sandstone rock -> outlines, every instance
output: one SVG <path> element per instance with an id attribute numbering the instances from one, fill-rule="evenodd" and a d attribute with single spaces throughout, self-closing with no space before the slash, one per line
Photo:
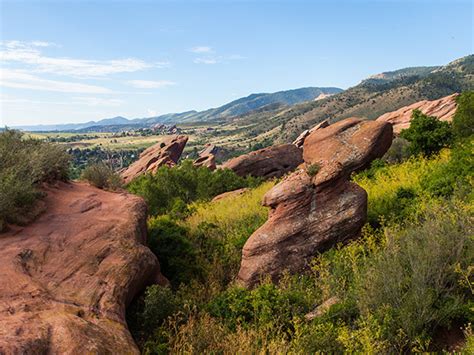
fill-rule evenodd
<path id="1" fill-rule="evenodd" d="M 199 158 L 194 161 L 193 165 L 197 167 L 203 166 L 208 168 L 211 170 L 215 170 L 216 168 L 216 161 L 215 154 L 217 151 L 217 147 L 212 144 L 208 144 L 199 154 Z"/>
<path id="2" fill-rule="evenodd" d="M 386 113 L 376 119 L 377 121 L 390 122 L 393 127 L 394 133 L 398 135 L 402 129 L 407 129 L 410 125 L 412 111 L 416 109 L 429 116 L 434 116 L 443 121 L 451 121 L 456 111 L 457 106 L 456 102 L 456 98 L 459 94 L 456 93 L 437 100 L 430 101 L 426 100 L 420 101 L 411 105 L 403 107 L 395 111 Z"/>
<path id="3" fill-rule="evenodd" d="M 316 164 L 321 168 L 313 180 L 314 185 L 321 185 L 342 177 L 348 178 L 352 172 L 368 167 L 371 161 L 382 156 L 390 147 L 392 140 L 392 128 L 388 123 L 364 120 L 356 118 L 348 118 L 323 129 L 315 131 L 306 138 L 303 149 L 303 158 L 306 164 L 310 165 Z"/>
<path id="4" fill-rule="evenodd" d="M 293 144 L 299 148 L 303 148 L 304 141 L 308 135 L 319 129 L 329 126 L 329 122 L 328 120 L 324 120 L 312 128 L 308 130 L 303 131 L 293 142 L 292 144 Z"/>
<path id="5" fill-rule="evenodd" d="M 391 125 L 383 122 L 367 121 L 350 118 L 314 132 L 306 138 L 303 150 L 304 164 L 295 172 L 274 187 L 264 197 L 262 204 L 271 208 L 267 222 L 252 234 L 244 246 L 238 280 L 246 286 L 254 286 L 263 276 L 270 275 L 273 280 L 277 280 L 283 271 L 297 272 L 305 268 L 309 260 L 319 252 L 323 251 L 338 243 L 357 237 L 366 219 L 367 209 L 367 194 L 361 187 L 349 181 L 350 173 L 369 164 L 371 160 L 382 156 L 389 147 L 392 139 Z M 313 177 L 308 174 L 308 167 L 317 163 L 320 169 Z"/>
<path id="6" fill-rule="evenodd" d="M 7 232 L 0 235 L 0 353 L 13 354 L 33 353 L 38 354 L 74 354 L 107 353 L 126 354 L 139 353 L 126 325 L 125 316 L 126 307 L 137 293 L 148 283 L 155 279 L 165 280 L 159 271 L 159 265 L 155 256 L 146 246 L 146 205 L 142 199 L 126 193 L 119 194 L 103 191 L 82 183 L 58 183 L 55 187 L 45 187 L 47 210 L 35 222 L 25 227 L 13 227 Z"/>
<path id="7" fill-rule="evenodd" d="M 216 196 L 212 199 L 212 202 L 218 201 L 232 196 L 238 196 L 243 194 L 249 190 L 248 188 L 241 188 L 236 190 L 225 192 Z"/>
<path id="8" fill-rule="evenodd" d="M 138 160 L 131 165 L 121 173 L 121 175 L 125 183 L 128 183 L 138 176 L 147 172 L 151 172 L 154 173 L 159 167 L 164 165 L 173 166 L 177 163 L 183 151 L 188 139 L 188 137 L 184 135 L 178 135 L 169 138 L 162 142 L 156 144 L 143 151 Z"/>
<path id="9" fill-rule="evenodd" d="M 275 177 L 281 177 L 286 173 L 294 170 L 297 166 L 303 162 L 301 150 L 292 144 L 283 144 L 280 145 L 264 148 L 235 158 L 228 161 L 222 165 L 222 168 L 228 168 L 234 171 L 237 175 L 242 176 L 250 175 L 256 177 L 270 178 Z"/>

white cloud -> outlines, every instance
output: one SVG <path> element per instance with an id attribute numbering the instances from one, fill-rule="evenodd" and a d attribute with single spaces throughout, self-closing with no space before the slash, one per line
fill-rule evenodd
<path id="1" fill-rule="evenodd" d="M 208 65 L 212 64 L 216 64 L 218 63 L 218 59 L 213 57 L 200 57 L 195 59 L 194 58 L 194 63 L 199 64 L 208 64 Z"/>
<path id="2" fill-rule="evenodd" d="M 107 88 L 99 86 L 79 83 L 44 79 L 40 77 L 30 74 L 20 70 L 14 70 L 2 68 L 0 70 L 0 86 L 14 88 L 18 88 L 35 90 L 74 93 L 103 94 L 109 94 L 114 92 Z"/>
<path id="3" fill-rule="evenodd" d="M 150 109 L 148 109 L 147 112 L 147 116 L 150 117 L 156 117 L 158 115 L 157 111 Z"/>
<path id="4" fill-rule="evenodd" d="M 129 80 L 131 81 L 127 81 L 127 83 L 136 88 L 145 89 L 149 89 L 162 88 L 164 87 L 176 85 L 176 83 L 171 81 L 163 80 L 158 81 L 140 80 Z"/>
<path id="5" fill-rule="evenodd" d="M 194 53 L 212 53 L 214 52 L 212 48 L 213 47 L 205 46 L 197 46 L 190 49 L 190 51 Z"/>
<path id="6" fill-rule="evenodd" d="M 91 60 L 68 58 L 59 58 L 43 56 L 39 48 L 53 46 L 54 44 L 47 42 L 37 41 L 31 42 L 9 41 L 4 41 L 0 43 L 0 60 L 4 63 L 22 63 L 31 66 L 30 69 L 36 72 L 51 73 L 62 75 L 77 77 L 98 77 L 112 74 L 138 71 L 150 68 L 163 68 L 169 66 L 169 62 L 159 62 L 149 63 L 139 59 L 131 58 L 107 60 Z"/>

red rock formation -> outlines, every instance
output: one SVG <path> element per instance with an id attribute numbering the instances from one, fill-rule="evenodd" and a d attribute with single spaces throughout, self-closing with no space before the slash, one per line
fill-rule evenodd
<path id="1" fill-rule="evenodd" d="M 226 198 L 234 196 L 238 196 L 242 195 L 250 189 L 248 188 L 241 188 L 236 190 L 225 192 L 216 196 L 212 199 L 212 202 L 218 201 Z"/>
<path id="2" fill-rule="evenodd" d="M 383 122 L 367 121 L 351 118 L 313 132 L 304 142 L 303 155 L 305 162 L 298 170 L 271 189 L 264 197 L 262 204 L 271 208 L 267 222 L 255 232 L 244 245 L 241 266 L 238 276 L 239 281 L 247 286 L 252 286 L 258 282 L 260 278 L 269 275 L 274 279 L 278 278 L 285 269 L 295 273 L 304 268 L 309 260 L 318 252 L 323 251 L 338 243 L 357 237 L 366 219 L 367 207 L 367 194 L 361 187 L 349 181 L 350 173 L 366 166 L 374 159 L 382 156 L 390 146 L 392 138 L 391 125 Z M 318 167 L 313 170 L 310 177 L 311 166 Z"/>
<path id="3" fill-rule="evenodd" d="M 386 113 L 383 115 L 377 118 L 377 121 L 382 121 L 391 123 L 393 127 L 394 133 L 398 135 L 402 129 L 407 129 L 410 125 L 412 111 L 416 109 L 429 116 L 434 116 L 443 121 L 451 121 L 456 111 L 457 106 L 456 102 L 456 98 L 459 94 L 456 93 L 437 100 L 430 101 L 426 100 L 420 101 L 411 105 L 403 107 L 395 111 Z"/>
<path id="4" fill-rule="evenodd" d="M 179 135 L 166 139 L 165 141 L 156 144 L 143 151 L 138 160 L 131 165 L 121 173 L 121 175 L 125 183 L 128 183 L 138 176 L 147 172 L 151 172 L 154 173 L 159 167 L 164 165 L 173 166 L 177 163 L 183 151 L 188 139 L 188 137 L 184 135 Z"/>
<path id="5" fill-rule="evenodd" d="M 324 120 L 312 128 L 308 130 L 303 131 L 293 142 L 292 144 L 293 144 L 299 148 L 302 148 L 305 140 L 307 136 L 308 136 L 315 131 L 326 127 L 330 125 L 328 120 Z"/>
<path id="6" fill-rule="evenodd" d="M 245 154 L 230 160 L 223 164 L 221 168 L 227 168 L 233 170 L 237 175 L 242 176 L 250 175 L 256 177 L 270 178 L 275 177 L 281 177 L 286 173 L 294 170 L 297 166 L 303 162 L 301 150 L 292 144 L 282 144 L 265 148 Z"/>
<path id="7" fill-rule="evenodd" d="M 194 161 L 193 165 L 197 167 L 203 166 L 208 168 L 211 170 L 215 170 L 216 168 L 216 161 L 215 154 L 217 150 L 216 146 L 212 144 L 208 144 L 199 154 L 199 158 Z"/>
<path id="8" fill-rule="evenodd" d="M 82 183 L 59 183 L 55 186 L 46 188 L 46 212 L 27 227 L 12 227 L 10 231 L 0 235 L 0 354 L 34 354 L 79 354 L 102 353 L 132 354 L 139 353 L 125 323 L 125 308 L 137 293 L 149 282 L 166 280 L 160 274 L 157 258 L 146 246 L 146 205 L 142 199 L 131 194 L 106 192 Z"/>

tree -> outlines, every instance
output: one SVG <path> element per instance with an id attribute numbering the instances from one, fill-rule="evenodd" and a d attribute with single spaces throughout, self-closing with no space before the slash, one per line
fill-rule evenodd
<path id="1" fill-rule="evenodd" d="M 428 116 L 417 110 L 413 110 L 412 117 L 409 128 L 401 131 L 400 136 L 410 142 L 409 150 L 414 154 L 421 154 L 427 156 L 429 156 L 438 152 L 443 148 L 451 145 L 453 138 L 453 133 L 451 125 L 449 122 L 441 121 L 437 118 L 432 116 Z"/>
<path id="2" fill-rule="evenodd" d="M 461 138 L 468 137 L 474 134 L 474 91 L 469 91 L 461 94 L 457 99 L 457 109 L 452 122 L 453 127 L 453 131 L 456 136 Z"/>

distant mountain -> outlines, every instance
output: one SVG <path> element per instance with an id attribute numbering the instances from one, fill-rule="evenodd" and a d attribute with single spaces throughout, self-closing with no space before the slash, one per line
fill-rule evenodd
<path id="1" fill-rule="evenodd" d="M 79 130 L 95 126 L 114 126 L 121 125 L 129 127 L 130 125 L 140 127 L 146 127 L 158 123 L 175 123 L 199 121 L 207 121 L 217 119 L 223 119 L 246 114 L 253 111 L 264 109 L 270 105 L 275 104 L 279 107 L 285 106 L 286 107 L 303 102 L 312 100 L 323 95 L 333 95 L 342 92 L 342 89 L 333 87 L 322 88 L 314 87 L 307 87 L 292 90 L 282 91 L 271 93 L 266 93 L 252 94 L 246 97 L 238 99 L 219 107 L 199 112 L 193 110 L 180 113 L 171 113 L 153 117 L 129 119 L 121 116 L 83 123 L 77 124 L 37 125 L 20 126 L 14 127 L 28 131 L 50 131 Z"/>
<path id="2" fill-rule="evenodd" d="M 244 138 L 257 140 L 264 139 L 280 142 L 290 142 L 300 133 L 325 119 L 329 119 L 333 122 L 349 117 L 354 116 L 370 119 L 374 119 L 387 112 L 396 110 L 422 100 L 434 100 L 455 93 L 474 89 L 474 55 L 470 55 L 454 61 L 446 65 L 437 67 L 422 67 L 408 68 L 379 74 L 364 80 L 359 84 L 333 96 L 319 100 L 306 102 L 260 114 L 249 113 L 246 117 L 241 117 L 238 126 L 245 127 Z"/>

